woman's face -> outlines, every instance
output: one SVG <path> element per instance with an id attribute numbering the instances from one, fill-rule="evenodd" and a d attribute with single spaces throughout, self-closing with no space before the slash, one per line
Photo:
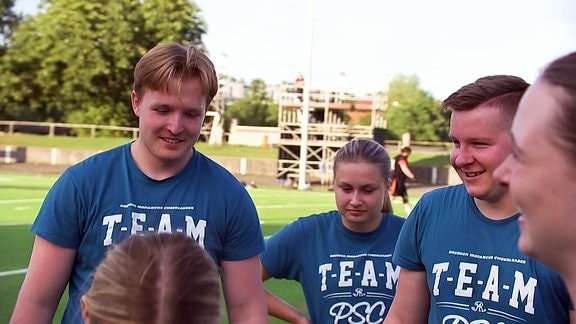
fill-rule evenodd
<path id="1" fill-rule="evenodd" d="M 512 127 L 512 152 L 496 171 L 496 177 L 509 187 L 511 196 L 518 205 L 523 215 L 519 219 L 521 234 L 518 247 L 525 253 L 535 257 L 559 270 L 562 266 L 558 263 L 566 253 L 573 253 L 576 242 L 576 220 L 573 215 L 576 209 L 576 167 L 568 158 L 568 154 L 559 143 L 558 134 L 554 126 L 561 107 L 556 98 L 563 94 L 561 89 L 540 80 L 528 89 L 521 102 Z"/>
<path id="2" fill-rule="evenodd" d="M 380 224 L 383 216 L 382 209 L 385 198 L 387 194 L 387 183 L 382 177 L 379 169 L 375 164 L 363 162 L 339 162 L 336 168 L 335 176 L 334 180 L 336 201 L 337 207 L 341 214 L 343 223 L 345 227 L 352 231 L 359 232 L 369 232 L 375 230 Z"/>

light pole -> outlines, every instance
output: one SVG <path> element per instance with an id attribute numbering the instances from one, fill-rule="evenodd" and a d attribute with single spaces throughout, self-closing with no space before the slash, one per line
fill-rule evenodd
<path id="1" fill-rule="evenodd" d="M 298 189 L 303 190 L 307 189 L 306 178 L 307 157 L 308 145 L 309 106 L 310 100 L 310 94 L 312 55 L 313 36 L 314 0 L 307 0 L 307 18 L 306 41 L 306 51 L 304 75 L 304 81 L 303 98 L 301 122 L 301 135 L 299 168 Z"/>

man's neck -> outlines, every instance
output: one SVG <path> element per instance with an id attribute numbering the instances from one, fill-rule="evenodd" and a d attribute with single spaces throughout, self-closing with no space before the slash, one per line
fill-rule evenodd
<path id="1" fill-rule="evenodd" d="M 486 217 L 493 220 L 500 220 L 508 218 L 514 215 L 519 212 L 519 210 L 515 203 L 512 200 L 509 194 L 496 201 L 491 201 L 474 198 L 474 202 L 482 214 Z"/>
<path id="2" fill-rule="evenodd" d="M 157 159 L 151 155 L 149 151 L 143 147 L 143 144 L 137 140 L 131 144 L 131 153 L 135 163 L 142 172 L 152 179 L 160 181 L 171 177 L 179 173 L 188 163 L 189 159 L 185 159 L 175 162 L 170 161 L 168 162 Z M 191 150 L 190 159 L 195 152 Z"/>

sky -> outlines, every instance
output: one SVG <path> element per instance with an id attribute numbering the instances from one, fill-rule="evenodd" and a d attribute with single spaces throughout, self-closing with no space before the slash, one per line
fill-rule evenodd
<path id="1" fill-rule="evenodd" d="M 358 0 L 195 0 L 207 25 L 207 33 L 202 37 L 218 72 L 249 82 L 258 78 L 271 85 L 293 81 L 301 74 L 308 77 L 312 89 L 347 91 L 359 95 L 384 90 L 391 78 L 399 74 L 419 76 L 421 88 L 441 100 L 462 86 L 484 76 L 494 74 L 514 74 L 532 83 L 542 67 L 555 58 L 576 50 L 576 1 L 570 0 Z M 38 0 L 16 0 L 16 10 L 35 14 Z"/>

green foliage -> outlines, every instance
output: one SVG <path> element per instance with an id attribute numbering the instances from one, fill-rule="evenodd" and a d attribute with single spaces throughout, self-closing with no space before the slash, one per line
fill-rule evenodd
<path id="1" fill-rule="evenodd" d="M 22 19 L 21 15 L 17 14 L 13 9 L 15 2 L 14 0 L 0 0 L 0 56 L 2 56 L 5 52 L 10 38 L 14 29 L 20 21 Z"/>
<path id="2" fill-rule="evenodd" d="M 103 104 L 99 106 L 95 106 L 90 103 L 86 105 L 86 110 L 76 110 L 67 117 L 67 122 L 71 123 L 84 124 L 106 125 L 117 126 L 121 126 L 133 124 L 131 116 L 133 116 L 131 108 L 127 108 L 125 104 L 121 103 L 118 103 L 112 106 L 107 104 Z M 98 136 L 104 137 L 108 136 L 121 137 L 132 136 L 131 132 L 107 130 L 98 130 Z M 91 133 L 89 129 L 75 129 L 72 134 L 83 136 L 87 136 Z"/>
<path id="3" fill-rule="evenodd" d="M 147 47 L 151 47 L 156 44 L 157 40 L 179 42 L 183 40 L 189 41 L 201 45 L 202 43 L 201 37 L 205 32 L 205 22 L 199 15 L 201 10 L 188 0 L 148 0 L 143 2 L 142 7 L 145 34 L 153 42 L 149 43 Z"/>
<path id="4" fill-rule="evenodd" d="M 388 129 L 390 137 L 398 139 L 405 132 L 410 132 L 412 140 L 425 141 L 445 141 L 448 137 L 449 123 L 448 114 L 443 112 L 438 101 L 425 91 L 420 88 L 417 76 L 410 76 L 398 75 L 391 81 L 388 96 L 389 107 L 387 113 Z"/>
<path id="5" fill-rule="evenodd" d="M 137 122 L 131 110 L 129 96 L 131 90 L 133 67 L 141 56 L 150 48 L 159 43 L 167 41 L 191 41 L 201 44 L 201 36 L 204 32 L 204 23 L 199 17 L 199 10 L 196 5 L 185 0 L 104 0 L 100 1 L 84 0 L 44 0 L 45 9 L 35 16 L 27 17 L 16 29 L 5 55 L 0 57 L 0 114 L 9 118 L 44 121 L 93 123 L 128 126 L 136 126 Z"/>
<path id="6" fill-rule="evenodd" d="M 228 129 L 232 119 L 237 119 L 239 125 L 248 126 L 277 126 L 278 120 L 278 107 L 266 93 L 266 85 L 262 79 L 256 79 L 251 82 L 250 88 L 245 93 L 243 98 L 238 100 L 227 106 L 224 113 L 225 123 L 225 128 Z"/>

